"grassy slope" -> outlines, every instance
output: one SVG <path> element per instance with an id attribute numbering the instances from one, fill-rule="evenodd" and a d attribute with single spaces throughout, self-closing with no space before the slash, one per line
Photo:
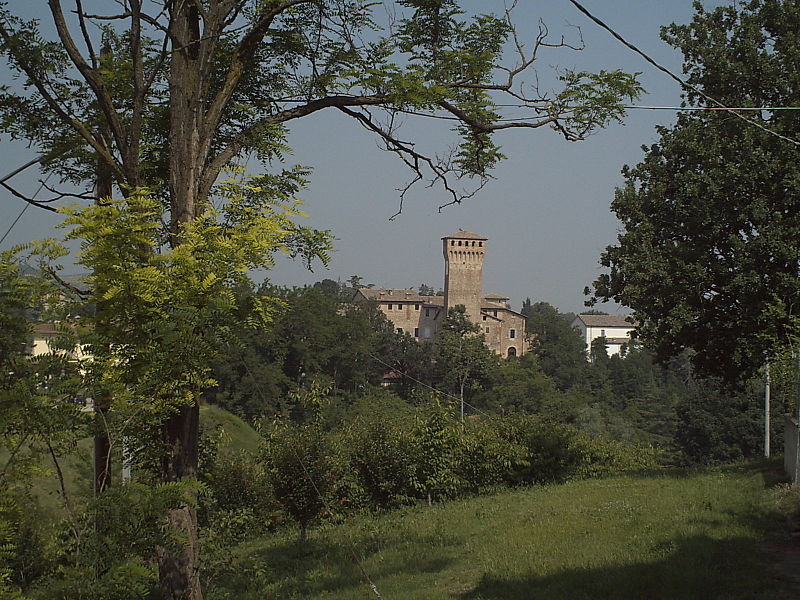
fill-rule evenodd
<path id="1" fill-rule="evenodd" d="M 375 598 L 354 563 L 347 540 L 353 543 L 383 598 L 395 600 L 651 599 L 774 599 L 798 597 L 782 583 L 766 575 L 757 543 L 777 523 L 770 511 L 764 471 L 757 466 L 681 476 L 627 477 L 508 492 L 429 508 L 414 507 L 379 517 L 359 517 L 344 526 L 323 528 L 312 533 L 308 548 L 300 548 L 292 531 L 240 546 L 231 580 L 214 582 L 218 593 L 208 597 L 256 598 L 349 600 Z"/>
<path id="2" fill-rule="evenodd" d="M 256 450 L 259 437 L 257 432 L 240 418 L 216 406 L 204 405 L 201 409 L 201 426 L 206 434 L 213 435 L 219 426 L 223 432 L 221 436 L 222 451 Z M 62 459 L 61 464 L 67 489 L 70 493 L 79 497 L 87 495 L 91 492 L 92 464 L 92 442 L 89 438 L 80 441 L 72 454 Z M 42 460 L 42 465 L 48 475 L 36 478 L 33 483 L 36 494 L 46 510 L 60 510 L 62 506 L 58 481 L 51 460 L 45 456 Z M 119 456 L 114 456 L 117 463 L 114 473 L 114 483 L 119 482 Z"/>
<path id="3" fill-rule="evenodd" d="M 253 428 L 240 418 L 216 406 L 206 404 L 201 407 L 200 421 L 204 432 L 211 435 L 219 426 L 224 431 L 223 438 L 223 447 L 235 451 L 241 450 L 256 451 L 259 439 L 259 435 Z"/>

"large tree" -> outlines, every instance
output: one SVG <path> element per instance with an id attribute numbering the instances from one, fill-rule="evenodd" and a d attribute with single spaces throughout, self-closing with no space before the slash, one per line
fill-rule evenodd
<path id="1" fill-rule="evenodd" d="M 509 14 L 465 17 L 455 0 L 399 0 L 397 18 L 384 24 L 374 22 L 375 3 L 364 0 L 161 0 L 145 4 L 140 0 L 126 0 L 106 6 L 76 0 L 67 10 L 61 0 L 48 0 L 53 29 L 22 19 L 4 4 L 0 9 L 0 41 L 11 70 L 22 76 L 22 86 L 4 88 L 0 98 L 3 131 L 31 143 L 41 154 L 41 167 L 77 184 L 95 184 L 98 170 L 113 181 L 111 193 L 128 197 L 145 189 L 169 207 L 165 219 L 166 241 L 175 248 L 184 242 L 187 226 L 206 213 L 222 172 L 252 156 L 267 164 L 281 156 L 289 123 L 325 109 L 337 109 L 371 132 L 412 169 L 412 181 L 428 180 L 443 188 L 446 202 L 456 202 L 472 191 L 459 188 L 460 176 L 477 176 L 477 188 L 502 156 L 490 135 L 501 129 L 553 127 L 569 140 L 578 140 L 623 115 L 622 98 L 638 96 L 640 88 L 634 77 L 617 71 L 590 73 L 561 72 L 562 89 L 546 96 L 519 81 L 544 46 L 567 46 L 563 41 L 550 42 L 542 26 L 527 45 L 518 37 Z M 162 476 L 167 481 L 195 477 L 198 411 L 196 395 L 162 424 L 167 441 Z M 171 519 L 186 528 L 187 547 L 176 554 L 166 549 L 160 566 L 163 592 L 170 597 L 198 598 L 193 508 L 187 505 Z M 397 135 L 397 116 L 420 113 L 451 119 L 462 142 L 453 153 L 427 154 Z M 501 102 L 529 112 L 519 119 L 502 114 Z M 261 178 L 249 183 L 251 192 L 265 185 L 275 191 L 279 185 Z M 516 54 L 505 65 L 500 61 L 508 47 Z M 99 195 L 88 190 L 86 199 Z"/>
<path id="2" fill-rule="evenodd" d="M 797 342 L 800 250 L 800 111 L 768 108 L 800 106 L 800 75 L 796 69 L 800 55 L 800 3 L 796 0 L 755 0 L 706 12 L 698 2 L 694 19 L 689 25 L 672 25 L 662 30 L 662 37 L 685 54 L 684 70 L 695 89 L 686 93 L 687 104 L 714 107 L 708 96 L 728 106 L 767 107 L 744 115 L 753 123 L 721 110 L 680 114 L 675 126 L 659 128 L 660 141 L 648 148 L 640 165 L 623 169 L 626 184 L 616 192 L 612 207 L 625 228 L 616 245 L 606 249 L 600 261 L 610 270 L 595 282 L 595 299 L 612 299 L 634 308 L 639 337 L 663 359 L 690 349 L 697 372 L 743 381 L 784 347 Z"/>

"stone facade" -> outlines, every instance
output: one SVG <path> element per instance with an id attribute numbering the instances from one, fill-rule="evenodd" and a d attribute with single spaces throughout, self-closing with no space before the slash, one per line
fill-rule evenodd
<path id="1" fill-rule="evenodd" d="M 374 302 L 400 332 L 408 333 L 421 341 L 434 341 L 450 307 L 465 305 L 469 319 L 479 325 L 489 347 L 502 356 L 520 356 L 527 351 L 525 316 L 509 307 L 508 297 L 496 294 L 482 295 L 483 261 L 489 239 L 460 229 L 456 234 L 442 238 L 445 267 L 444 296 L 422 296 L 415 290 L 380 289 L 360 288 L 353 299 L 357 302 Z"/>

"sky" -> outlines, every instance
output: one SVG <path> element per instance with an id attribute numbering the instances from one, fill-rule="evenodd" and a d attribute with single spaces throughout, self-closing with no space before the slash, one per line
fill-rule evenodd
<path id="1" fill-rule="evenodd" d="M 304 285 L 326 278 L 345 280 L 354 274 L 379 287 L 416 288 L 422 284 L 442 288 L 444 269 L 441 238 L 462 228 L 489 238 L 484 267 L 484 293 L 503 293 L 517 309 L 525 299 L 549 302 L 563 311 L 581 312 L 585 298 L 583 291 L 602 271 L 599 254 L 615 241 L 621 226 L 609 208 L 616 187 L 622 184 L 621 167 L 641 161 L 643 146 L 657 142 L 656 126 L 674 124 L 676 111 L 629 110 L 624 125 L 614 124 L 582 142 L 567 142 L 555 132 L 546 128 L 503 131 L 495 137 L 507 158 L 493 172 L 494 179 L 469 201 L 438 210 L 448 199 L 441 189 L 418 186 L 405 202 L 402 214 L 390 220 L 397 211 L 400 189 L 411 175 L 395 156 L 381 150 L 374 137 L 343 115 L 324 112 L 293 122 L 289 140 L 293 152 L 286 159 L 286 166 L 300 164 L 314 168 L 309 185 L 303 194 L 306 225 L 331 231 L 335 237 L 333 258 L 327 268 L 319 264 L 309 273 L 301 263 L 281 258 L 266 275 L 275 285 Z M 640 80 L 647 91 L 635 104 L 645 106 L 677 106 L 680 102 L 680 86 L 590 21 L 566 0 L 520 0 L 513 15 L 521 33 L 531 39 L 540 18 L 555 38 L 563 35 L 575 42 L 578 26 L 585 44 L 585 50 L 551 49 L 540 56 L 535 67 L 546 83 L 555 66 L 579 70 L 619 69 L 641 73 Z M 692 0 L 583 0 L 581 4 L 628 40 L 675 73 L 681 73 L 681 54 L 660 40 L 659 28 L 672 22 L 687 23 L 693 18 Z M 408 118 L 402 135 L 430 153 L 443 152 L 454 142 L 446 124 Z M 35 207 L 29 207 L 0 248 L 51 235 L 58 218 Z M 34 156 L 31 150 L 0 137 L 1 175 L 7 174 Z M 0 237 L 22 210 L 23 202 L 0 190 Z M 502 0 L 469 1 L 465 4 L 485 12 L 503 10 Z M 21 189 L 36 191 L 36 175 L 32 173 L 14 179 Z M 10 0 L 9 7 L 21 6 L 29 16 L 37 7 L 21 0 Z M 603 308 L 613 314 L 625 314 L 627 308 L 609 304 Z M 706 9 L 726 3 L 719 0 L 704 0 Z"/>

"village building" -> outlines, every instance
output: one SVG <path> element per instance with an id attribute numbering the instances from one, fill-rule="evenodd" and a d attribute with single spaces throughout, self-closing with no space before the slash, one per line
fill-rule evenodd
<path id="1" fill-rule="evenodd" d="M 587 354 L 587 359 L 591 360 L 590 352 L 593 341 L 601 337 L 605 338 L 607 352 L 609 356 L 619 354 L 625 348 L 630 347 L 632 342 L 631 333 L 636 325 L 626 316 L 610 315 L 580 314 L 575 317 L 571 326 L 577 330 L 586 344 Z"/>
<path id="2" fill-rule="evenodd" d="M 526 318 L 510 307 L 508 297 L 497 294 L 483 294 L 483 264 L 488 238 L 461 229 L 454 234 L 442 238 L 445 265 L 444 296 L 424 296 L 412 289 L 383 289 L 361 288 L 355 293 L 354 302 L 375 302 L 400 333 L 407 333 L 423 342 L 434 342 L 449 309 L 458 305 L 463 305 L 470 320 L 480 326 L 488 347 L 503 357 L 520 356 L 527 351 L 526 334 Z"/>

